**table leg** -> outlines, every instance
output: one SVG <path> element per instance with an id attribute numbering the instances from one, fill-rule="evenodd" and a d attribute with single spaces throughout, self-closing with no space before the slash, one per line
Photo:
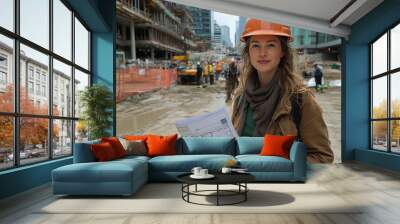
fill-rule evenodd
<path id="1" fill-rule="evenodd" d="M 182 182 L 181 189 L 182 199 L 184 199 L 184 185 Z"/>
<path id="2" fill-rule="evenodd" d="M 248 193 L 247 185 L 247 181 L 245 184 L 245 201 L 247 201 L 247 191 Z"/>
<path id="3" fill-rule="evenodd" d="M 188 190 L 187 197 L 187 201 L 190 202 L 189 198 L 190 192 L 190 184 L 188 184 L 187 187 L 187 192 Z"/>
<path id="4" fill-rule="evenodd" d="M 217 206 L 219 206 L 219 184 L 217 184 Z"/>
<path id="5" fill-rule="evenodd" d="M 195 192 L 199 191 L 197 189 L 197 184 L 195 184 Z"/>

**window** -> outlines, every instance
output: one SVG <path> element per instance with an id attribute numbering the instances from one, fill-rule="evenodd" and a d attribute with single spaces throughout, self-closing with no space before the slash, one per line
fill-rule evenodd
<path id="1" fill-rule="evenodd" d="M 0 54 L 0 91 L 2 92 L 6 92 L 7 80 L 7 56 L 3 54 Z"/>
<path id="2" fill-rule="evenodd" d="M 69 96 L 73 94 L 72 93 L 70 89 L 65 89 L 64 85 L 67 83 L 72 84 L 72 70 L 71 66 L 69 66 L 55 59 L 53 61 L 54 68 L 53 73 L 53 90 L 55 94 L 53 96 L 53 103 L 57 104 L 59 103 L 58 98 L 60 93 L 60 99 L 63 104 L 64 102 L 64 97 L 65 95 Z M 72 117 L 72 108 L 70 107 L 69 106 L 63 115 L 70 117 Z M 55 114 L 55 115 L 60 113 L 59 108 L 55 109 L 57 110 L 53 110 L 53 114 Z M 72 98 L 66 100 L 71 101 L 67 103 L 72 106 Z"/>
<path id="3" fill-rule="evenodd" d="M 71 150 L 72 140 L 72 124 L 71 120 L 63 120 L 55 119 L 57 120 L 53 120 L 53 136 L 55 136 L 52 140 L 54 145 L 53 152 L 53 157 L 59 157 L 67 155 L 69 155 L 73 152 Z"/>
<path id="4" fill-rule="evenodd" d="M 80 21 L 76 18 L 75 19 L 75 60 L 76 64 L 77 64 L 83 68 L 88 70 L 89 68 L 89 33 L 87 30 Z"/>
<path id="5" fill-rule="evenodd" d="M 14 163 L 14 150 L 13 152 L 14 143 L 13 138 L 14 140 L 14 135 L 13 128 L 14 130 L 13 117 L 11 116 L 6 116 L 0 115 L 0 121 L 2 132 L 0 132 L 1 133 L 7 133 L 2 136 L 2 138 L 0 142 L 0 149 L 1 147 L 0 154 L 2 160 L 0 160 L 0 169 L 5 169 L 13 167 Z"/>
<path id="6" fill-rule="evenodd" d="M 7 57 L 4 55 L 0 55 L 0 67 L 5 67 L 6 69 L 7 65 Z"/>
<path id="7" fill-rule="evenodd" d="M 81 109 L 79 105 L 80 103 L 80 98 L 79 100 L 80 94 L 80 92 L 84 90 L 85 88 L 85 87 L 89 86 L 89 75 L 78 70 L 76 70 L 75 73 L 75 113 L 75 117 L 79 117 L 81 113 Z"/>
<path id="8" fill-rule="evenodd" d="M 22 36 L 43 47 L 47 49 L 49 48 L 49 13 L 44 13 L 49 11 L 49 0 L 34 0 L 36 1 L 28 0 L 20 0 L 20 32 Z"/>
<path id="9" fill-rule="evenodd" d="M 46 86 L 43 86 L 42 84 L 42 96 L 46 97 Z"/>
<path id="10" fill-rule="evenodd" d="M 89 85 L 90 73 L 90 32 L 86 26 L 77 16 L 66 1 L 58 0 L 0 0 L 0 26 L 5 29 L 0 29 L 0 83 L 6 82 L 7 87 L 0 86 L 0 124 L 2 130 L 0 134 L 0 170 L 15 168 L 24 165 L 46 161 L 55 158 L 72 155 L 76 133 L 75 125 L 79 119 L 79 114 L 74 115 L 75 94 L 74 83 L 78 86 Z M 19 81 L 19 88 L 15 88 L 14 75 Z M 14 7 L 14 2 L 19 3 L 19 7 Z M 19 131 L 14 134 L 15 125 Z M 15 89 L 19 89 L 19 94 L 15 94 Z M 19 108 L 18 112 L 14 111 L 14 107 Z M 20 11 L 14 14 L 14 8 Z M 19 32 L 14 32 L 14 25 Z M 13 58 L 20 58 L 16 63 Z M 74 80 L 75 73 L 79 76 Z M 56 102 L 64 101 L 61 105 Z M 14 70 L 20 72 L 15 75 Z M 64 86 L 59 86 L 62 81 Z M 81 136 L 86 137 L 86 132 Z M 20 22 L 14 24 L 14 20 Z M 75 61 L 72 55 L 76 56 Z M 19 46 L 14 46 L 15 42 Z M 18 69 L 14 68 L 19 65 Z"/>
<path id="11" fill-rule="evenodd" d="M 4 71 L 0 71 L 0 84 L 2 85 L 6 85 L 7 83 L 7 75 Z"/>
<path id="12" fill-rule="evenodd" d="M 28 84 L 28 90 L 29 94 L 33 94 L 34 92 L 34 83 L 31 81 L 29 81 Z"/>
<path id="13" fill-rule="evenodd" d="M 34 70 L 32 66 L 29 66 L 29 71 L 28 72 L 30 81 L 31 80 L 35 79 L 34 78 Z"/>
<path id="14" fill-rule="evenodd" d="M 72 12 L 59 0 L 53 0 L 53 32 L 54 40 L 53 38 L 54 44 L 54 52 L 67 59 L 71 60 L 71 53 L 72 43 L 71 41 L 72 37 L 72 25 L 71 21 L 72 17 Z"/>
<path id="15" fill-rule="evenodd" d="M 13 4 L 14 0 L 1 0 L 0 15 L 0 26 L 11 31 L 15 30 L 14 29 L 13 16 L 14 18 L 14 6 Z"/>
<path id="16" fill-rule="evenodd" d="M 400 86 L 400 43 L 400 25 L 398 25 L 391 29 L 390 29 L 376 40 L 370 45 L 371 57 L 371 73 L 370 77 L 371 87 L 371 141 L 371 149 L 394 153 L 400 153 L 400 89 L 397 87 Z"/>
<path id="17" fill-rule="evenodd" d="M 40 84 L 36 84 L 36 95 L 40 95 Z"/>
<path id="18" fill-rule="evenodd" d="M 40 81 L 40 70 L 37 69 L 36 72 L 36 80 L 39 81 Z"/>

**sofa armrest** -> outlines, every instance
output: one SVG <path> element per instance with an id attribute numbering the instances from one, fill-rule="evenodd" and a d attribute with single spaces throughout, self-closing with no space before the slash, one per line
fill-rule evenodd
<path id="1" fill-rule="evenodd" d="M 95 143 L 93 142 L 86 142 L 82 143 L 75 143 L 74 148 L 73 159 L 73 163 L 78 163 L 95 162 L 96 160 L 91 150 L 91 145 Z"/>
<path id="2" fill-rule="evenodd" d="M 295 181 L 305 181 L 306 179 L 307 162 L 306 158 L 307 150 L 306 145 L 301 142 L 295 141 L 292 145 L 290 152 L 290 159 L 293 163 L 294 169 L 293 173 L 293 177 Z"/>

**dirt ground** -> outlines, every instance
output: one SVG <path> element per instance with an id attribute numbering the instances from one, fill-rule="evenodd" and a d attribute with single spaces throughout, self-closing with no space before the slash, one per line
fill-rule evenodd
<path id="1" fill-rule="evenodd" d="M 165 135 L 173 133 L 178 133 L 174 123 L 178 120 L 213 111 L 222 107 L 227 107 L 230 111 L 231 103 L 225 103 L 225 91 L 224 87 L 225 83 L 223 80 L 218 80 L 215 85 L 206 85 L 202 87 L 194 85 L 178 85 L 173 87 L 168 90 L 161 90 L 130 97 L 117 105 L 117 135 L 151 133 Z M 335 155 L 335 162 L 340 162 L 341 148 L 341 135 L 340 130 L 341 124 L 340 119 L 341 109 L 340 96 L 341 98 L 340 88 L 330 88 L 323 93 L 314 93 L 323 110 L 325 120 L 327 124 L 331 142 L 332 149 Z"/>

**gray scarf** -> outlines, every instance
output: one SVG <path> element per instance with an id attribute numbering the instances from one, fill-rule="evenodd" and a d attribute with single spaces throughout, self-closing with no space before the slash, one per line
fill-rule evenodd
<path id="1" fill-rule="evenodd" d="M 266 87 L 262 88 L 261 89 L 257 74 L 253 73 L 254 74 L 250 75 L 247 81 L 245 89 L 245 94 L 247 101 L 249 105 L 253 111 L 253 118 L 256 124 L 253 136 L 264 136 L 270 123 L 276 107 L 279 101 L 281 93 L 281 90 L 279 82 L 279 74 L 275 74 Z"/>

